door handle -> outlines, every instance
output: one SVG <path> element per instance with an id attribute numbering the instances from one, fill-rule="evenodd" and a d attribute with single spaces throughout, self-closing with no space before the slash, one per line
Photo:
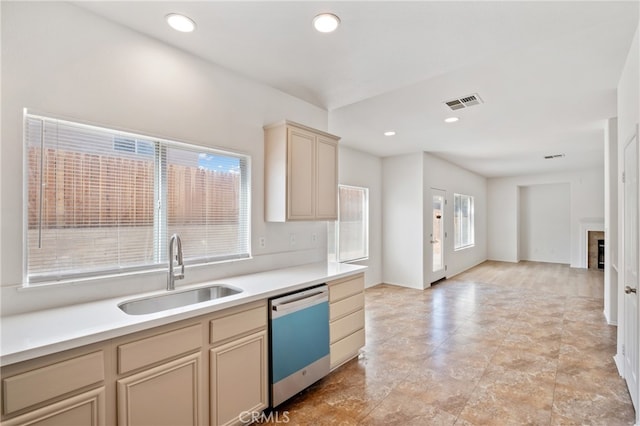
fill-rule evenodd
<path id="1" fill-rule="evenodd" d="M 635 293 L 637 293 L 637 289 L 635 288 L 631 288 L 630 286 L 626 286 L 624 291 L 625 291 L 626 294 Z"/>
<path id="2" fill-rule="evenodd" d="M 430 242 L 431 244 L 435 244 L 439 242 L 438 240 L 431 240 Z"/>

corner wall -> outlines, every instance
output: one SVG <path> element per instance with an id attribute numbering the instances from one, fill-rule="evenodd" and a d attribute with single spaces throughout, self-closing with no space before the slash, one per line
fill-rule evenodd
<path id="1" fill-rule="evenodd" d="M 544 184 L 519 187 L 520 195 L 519 206 L 519 252 L 518 259 L 531 261 L 570 264 L 571 240 L 570 231 L 570 186 L 567 182 L 557 184 Z"/>
<path id="2" fill-rule="evenodd" d="M 365 276 L 365 288 L 382 283 L 382 159 L 367 153 L 341 146 L 339 150 L 339 184 L 365 187 L 369 189 L 369 256 L 368 260 L 353 263 L 368 266 Z"/>
<path id="3" fill-rule="evenodd" d="M 591 227 L 603 227 L 604 219 L 604 183 L 602 178 L 604 171 L 602 167 L 574 172 L 521 176 L 501 178 L 492 178 L 488 180 L 488 219 L 487 223 L 488 231 L 488 259 L 509 262 L 516 262 L 520 261 L 519 250 L 519 187 L 545 184 L 570 183 L 570 224 L 571 228 L 570 237 L 570 267 L 586 268 L 586 237 L 584 229 Z"/>
<path id="4" fill-rule="evenodd" d="M 382 235 L 383 249 L 382 276 L 385 283 L 420 289 L 424 289 L 423 264 L 423 193 L 422 189 L 423 169 L 423 160 L 422 153 L 388 157 L 382 159 L 382 197 L 384 201 L 382 208 Z"/>
<path id="5" fill-rule="evenodd" d="M 617 132 L 617 118 L 611 118 L 607 120 L 605 131 L 605 146 L 604 150 L 605 166 L 604 174 L 605 192 L 605 210 L 604 214 L 605 222 L 604 226 L 605 234 L 605 260 L 604 283 L 604 315 L 609 324 L 616 325 L 618 320 L 618 218 L 618 196 L 617 191 L 618 177 L 617 151 L 618 147 Z"/>
<path id="6" fill-rule="evenodd" d="M 433 155 L 424 153 L 424 168 L 425 214 L 424 235 L 430 235 L 433 231 L 433 224 L 431 218 L 431 202 L 429 192 L 432 187 L 446 191 L 447 204 L 445 222 L 445 230 L 448 236 L 445 241 L 445 262 L 447 266 L 446 277 L 451 277 L 481 263 L 487 259 L 487 180 L 483 177 Z M 474 246 L 454 251 L 453 197 L 454 193 L 474 196 Z M 434 281 L 432 269 L 432 246 L 428 238 L 424 238 L 424 265 L 425 287 L 429 286 Z"/>
<path id="7" fill-rule="evenodd" d="M 445 241 L 445 263 L 447 267 L 446 277 L 451 277 L 486 260 L 487 233 L 486 228 L 486 179 L 478 175 L 428 153 L 418 153 L 406 155 L 382 158 L 383 194 L 384 203 L 382 208 L 383 252 L 383 282 L 396 285 L 420 289 L 428 288 L 432 281 L 432 250 L 429 236 L 432 231 L 431 199 L 430 188 L 445 190 L 448 204 L 445 210 L 445 227 L 448 237 Z M 453 249 L 453 193 L 469 195 L 474 197 L 475 246 L 457 251 Z"/>

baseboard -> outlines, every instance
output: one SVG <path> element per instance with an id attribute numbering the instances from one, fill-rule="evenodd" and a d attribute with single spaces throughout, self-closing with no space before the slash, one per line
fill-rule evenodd
<path id="1" fill-rule="evenodd" d="M 617 319 L 612 321 L 607 314 L 607 310 L 603 311 L 603 314 L 608 325 L 615 326 L 617 326 Z"/>
<path id="2" fill-rule="evenodd" d="M 624 357 L 620 354 L 616 354 L 613 358 L 617 368 L 618 372 L 621 377 L 624 377 Z"/>
<path id="3" fill-rule="evenodd" d="M 489 259 L 486 259 L 479 261 L 469 266 L 464 269 L 453 273 L 450 270 L 449 272 L 444 279 L 449 280 L 450 280 L 459 275 L 488 261 L 492 261 Z"/>

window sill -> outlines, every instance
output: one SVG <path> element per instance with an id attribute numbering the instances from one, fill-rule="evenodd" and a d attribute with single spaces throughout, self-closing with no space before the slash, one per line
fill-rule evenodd
<path id="1" fill-rule="evenodd" d="M 117 273 L 113 273 L 101 275 L 61 279 L 61 280 L 40 281 L 31 283 L 27 282 L 18 288 L 19 291 L 27 291 L 40 288 L 72 287 L 92 283 L 99 284 L 104 283 L 113 284 L 114 281 L 119 280 L 124 282 L 130 279 L 147 279 L 142 277 L 149 277 L 148 279 L 155 280 L 166 276 L 168 272 L 168 265 L 166 264 L 159 267 Z M 187 262 L 185 266 L 186 270 L 204 267 L 219 265 L 247 260 L 254 258 L 249 254 L 247 257 L 232 258 L 223 260 L 198 262 L 191 263 Z M 186 281 L 188 284 L 191 280 Z"/>
<path id="2" fill-rule="evenodd" d="M 454 248 L 454 252 L 459 251 L 460 251 L 468 249 L 476 247 L 475 246 L 475 244 L 470 244 L 472 245 L 461 246 L 463 247 Z"/>
<path id="3" fill-rule="evenodd" d="M 347 264 L 359 262 L 366 261 L 370 258 L 367 256 L 368 257 L 364 257 L 355 259 L 339 261 L 338 263 L 342 263 Z"/>

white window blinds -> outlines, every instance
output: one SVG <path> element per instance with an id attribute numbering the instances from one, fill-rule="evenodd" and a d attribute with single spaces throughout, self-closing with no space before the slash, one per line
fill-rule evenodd
<path id="1" fill-rule="evenodd" d="M 471 196 L 459 194 L 454 194 L 454 249 L 460 249 L 473 246 L 474 244 L 474 198 Z"/>
<path id="2" fill-rule="evenodd" d="M 329 245 L 330 249 L 329 260 L 334 260 L 338 262 L 345 262 L 361 260 L 368 258 L 368 188 L 343 185 L 339 185 L 339 198 L 338 221 L 334 223 L 330 223 L 330 232 Z M 332 246 L 334 246 L 333 253 L 331 251 Z"/>
<path id="3" fill-rule="evenodd" d="M 211 261 L 248 257 L 248 223 L 247 158 L 204 151 L 195 147 L 180 146 L 167 148 L 168 226 L 168 235 L 179 234 L 183 242 L 184 257 L 188 264 L 190 260 Z"/>
<path id="4" fill-rule="evenodd" d="M 166 249 L 169 234 L 181 234 L 187 264 L 249 257 L 249 185 L 249 160 L 247 156 L 218 151 L 30 114 L 25 114 L 25 140 L 27 201 L 24 205 L 27 210 L 27 276 L 30 283 L 61 280 L 156 268 L 167 263 Z"/>

